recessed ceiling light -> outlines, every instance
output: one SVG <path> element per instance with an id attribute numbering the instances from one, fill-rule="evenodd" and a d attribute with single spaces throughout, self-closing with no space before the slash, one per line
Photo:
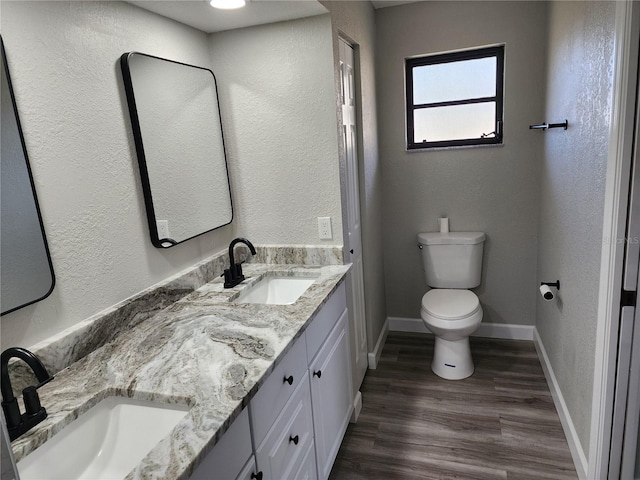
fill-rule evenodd
<path id="1" fill-rule="evenodd" d="M 210 0 L 210 5 L 215 8 L 229 10 L 244 7 L 246 3 L 245 0 Z"/>

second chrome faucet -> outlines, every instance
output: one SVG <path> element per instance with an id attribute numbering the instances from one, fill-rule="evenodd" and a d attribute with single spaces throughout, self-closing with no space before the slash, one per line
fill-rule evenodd
<path id="1" fill-rule="evenodd" d="M 239 243 L 245 244 L 249 249 L 252 255 L 256 255 L 256 251 L 255 248 L 251 242 L 245 238 L 237 238 L 232 240 L 229 246 L 229 251 L 230 267 L 224 271 L 224 288 L 231 288 L 242 282 L 245 278 L 242 272 L 241 263 L 235 263 L 234 254 L 234 247 Z"/>

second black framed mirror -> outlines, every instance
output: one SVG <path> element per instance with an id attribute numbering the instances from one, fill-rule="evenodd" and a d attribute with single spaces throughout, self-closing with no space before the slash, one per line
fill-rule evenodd
<path id="1" fill-rule="evenodd" d="M 136 52 L 129 52 L 121 55 L 121 66 L 140 170 L 152 244 L 159 248 L 167 248 L 230 223 L 234 217 L 215 75 L 209 69 Z"/>

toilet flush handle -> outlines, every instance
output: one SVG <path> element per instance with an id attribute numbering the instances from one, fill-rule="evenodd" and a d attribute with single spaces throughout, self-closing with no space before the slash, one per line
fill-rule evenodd
<path id="1" fill-rule="evenodd" d="M 423 249 L 423 245 L 419 243 L 417 245 L 419 249 Z"/>

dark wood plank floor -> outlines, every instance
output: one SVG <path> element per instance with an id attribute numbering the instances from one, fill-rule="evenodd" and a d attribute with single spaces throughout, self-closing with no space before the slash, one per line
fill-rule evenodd
<path id="1" fill-rule="evenodd" d="M 331 474 L 331 480 L 450 479 L 504 479 L 511 480 L 556 479 L 578 479 L 562 428 L 532 342 L 471 338 L 471 346 L 476 369 L 474 375 L 464 380 L 448 381 L 437 377 L 430 369 L 434 341 L 431 335 L 390 332 L 377 369 L 368 371 L 362 386 L 363 408 L 357 424 L 350 424 Z"/>

